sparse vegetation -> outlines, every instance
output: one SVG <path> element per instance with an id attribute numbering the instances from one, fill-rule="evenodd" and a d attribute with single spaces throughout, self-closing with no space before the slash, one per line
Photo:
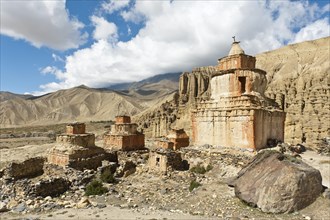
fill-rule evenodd
<path id="1" fill-rule="evenodd" d="M 110 183 L 115 183 L 116 181 L 116 180 L 112 172 L 108 169 L 106 169 L 106 171 L 105 169 L 103 173 L 102 171 L 100 178 L 103 181 L 101 182 Z"/>
<path id="2" fill-rule="evenodd" d="M 213 169 L 213 166 L 210 164 L 208 164 L 206 168 L 206 170 L 207 172 Z"/>
<path id="3" fill-rule="evenodd" d="M 195 173 L 202 174 L 206 173 L 206 170 L 203 165 L 202 167 L 199 163 L 198 165 L 191 168 L 190 171 Z"/>
<path id="4" fill-rule="evenodd" d="M 206 168 L 200 164 L 198 164 L 198 165 L 191 168 L 190 171 L 196 173 L 200 174 L 204 174 L 214 168 L 213 167 L 213 166 L 209 164 Z"/>
<path id="5" fill-rule="evenodd" d="M 200 185 L 201 187 L 201 184 L 195 180 L 192 180 L 190 183 L 189 190 L 190 192 L 194 190 L 194 189 L 199 187 Z"/>
<path id="6" fill-rule="evenodd" d="M 297 158 L 290 155 L 287 155 L 286 153 L 285 157 L 287 160 L 293 163 L 297 163 L 297 164 L 301 163 L 301 160 Z"/>
<path id="7" fill-rule="evenodd" d="M 107 192 L 108 191 L 107 188 L 103 187 L 103 185 L 101 181 L 94 179 L 93 181 L 89 183 L 86 187 L 85 193 L 87 196 L 92 195 L 101 195 Z"/>

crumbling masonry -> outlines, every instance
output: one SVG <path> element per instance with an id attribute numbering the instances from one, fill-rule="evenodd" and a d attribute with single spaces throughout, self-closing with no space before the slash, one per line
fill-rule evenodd
<path id="1" fill-rule="evenodd" d="M 144 149 L 145 143 L 144 138 L 144 134 L 138 132 L 137 129 L 138 125 L 134 123 L 131 123 L 131 120 L 129 116 L 117 116 L 116 119 L 116 124 L 112 125 L 110 133 L 106 134 L 104 137 L 104 148 L 110 149 L 113 150 L 119 150 L 126 151 L 139 150 Z"/>
<path id="2" fill-rule="evenodd" d="M 85 123 L 73 123 L 66 126 L 66 133 L 58 135 L 56 139 L 57 142 L 54 148 L 51 149 L 48 155 L 48 161 L 49 163 L 65 167 L 66 166 L 81 170 L 86 169 L 95 169 L 102 165 L 102 160 L 106 159 L 106 152 L 102 148 L 95 146 L 95 135 L 91 133 L 85 133 Z"/>

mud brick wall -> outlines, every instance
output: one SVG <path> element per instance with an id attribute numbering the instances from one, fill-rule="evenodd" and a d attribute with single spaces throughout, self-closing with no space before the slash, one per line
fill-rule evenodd
<path id="1" fill-rule="evenodd" d="M 57 152 L 53 150 L 54 151 L 50 151 L 50 152 L 47 159 L 48 162 L 54 164 L 61 166 L 65 166 L 69 164 L 69 156 L 68 154 L 64 154 L 59 152 Z"/>
<path id="2" fill-rule="evenodd" d="M 34 194 L 35 196 L 39 196 L 43 197 L 52 196 L 52 197 L 57 196 L 65 192 L 69 189 L 70 185 L 70 182 L 62 178 L 52 178 L 54 179 L 50 179 L 42 180 L 33 185 L 28 194 Z"/>
<path id="3" fill-rule="evenodd" d="M 116 119 L 116 124 L 129 123 L 131 123 L 131 118 L 128 116 L 118 116 L 114 119 Z"/>
<path id="4" fill-rule="evenodd" d="M 86 127 L 84 123 L 76 123 L 74 124 L 70 124 L 66 126 L 66 133 L 69 134 L 85 134 L 85 127 Z"/>
<path id="5" fill-rule="evenodd" d="M 145 146 L 144 139 L 144 135 L 142 134 L 136 134 L 132 135 L 106 135 L 104 138 L 104 146 L 111 149 L 118 150 L 122 150 L 127 151 L 144 149 L 144 144 Z"/>
<path id="6" fill-rule="evenodd" d="M 69 161 L 69 165 L 68 166 L 78 170 L 91 169 L 96 170 L 97 168 L 102 166 L 102 161 L 106 158 L 105 154 L 98 154 L 91 157 L 85 158 L 83 158 L 73 159 Z"/>
<path id="7" fill-rule="evenodd" d="M 169 141 L 157 141 L 156 144 L 158 147 L 165 149 L 172 149 L 173 151 L 174 143 L 170 141 Z"/>
<path id="8" fill-rule="evenodd" d="M 170 151 L 166 151 L 168 152 L 150 152 L 149 155 L 149 162 L 148 160 L 149 169 L 153 171 L 159 172 L 165 174 L 167 173 L 167 169 L 170 167 L 175 170 L 182 170 L 184 169 L 182 160 L 181 153 Z"/>
<path id="9" fill-rule="evenodd" d="M 189 138 L 172 138 L 171 137 L 170 142 L 173 142 L 173 148 L 174 150 L 179 149 L 183 147 L 185 147 L 189 146 Z"/>
<path id="10" fill-rule="evenodd" d="M 95 135 L 93 134 L 86 134 L 76 135 L 72 135 L 60 134 L 62 135 L 58 135 L 56 139 L 57 143 L 61 143 L 68 144 L 76 145 L 84 147 L 94 147 L 95 145 Z"/>
<path id="11" fill-rule="evenodd" d="M 22 162 L 13 162 L 8 165 L 5 171 L 5 175 L 9 177 L 16 179 L 14 180 L 25 178 L 32 178 L 43 174 L 43 168 L 45 160 L 46 159 L 41 157 L 37 157 L 35 158 L 31 158 Z"/>

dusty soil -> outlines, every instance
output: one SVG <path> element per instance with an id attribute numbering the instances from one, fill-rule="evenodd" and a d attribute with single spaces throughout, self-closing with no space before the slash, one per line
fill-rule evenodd
<path id="1" fill-rule="evenodd" d="M 84 197 L 84 188 L 79 188 L 69 191 L 57 198 L 41 199 L 37 202 L 26 205 L 26 210 L 22 212 L 13 211 L 0 213 L 0 219 L 122 219 L 330 219 L 330 200 L 320 196 L 313 204 L 298 212 L 278 215 L 263 213 L 259 209 L 250 207 L 240 201 L 234 194 L 234 190 L 226 185 L 226 180 L 236 175 L 241 168 L 255 153 L 233 149 L 210 147 L 203 148 L 190 147 L 183 150 L 183 154 L 190 164 L 199 163 L 210 164 L 213 168 L 205 174 L 200 174 L 189 171 L 174 171 L 164 175 L 149 172 L 145 163 L 139 164 L 135 173 L 127 177 L 117 178 L 118 184 L 105 184 L 109 192 L 101 196 L 90 196 L 86 198 L 93 204 L 82 208 L 78 208 L 79 201 Z M 31 145 L 17 147 L 13 146 L 0 149 L 0 158 L 2 164 L 15 160 L 38 156 L 45 156 L 48 149 L 52 147 L 52 143 L 44 144 L 35 144 L 31 141 Z M 308 151 L 300 154 L 305 162 L 321 171 L 324 186 L 330 186 L 330 157 L 320 155 L 312 151 Z M 60 208 L 42 209 L 34 209 L 45 204 L 68 204 Z M 189 192 L 189 186 L 193 179 L 202 185 Z M 28 203 L 28 199 L 23 199 L 20 203 Z M 99 140 L 98 145 L 103 144 Z"/>

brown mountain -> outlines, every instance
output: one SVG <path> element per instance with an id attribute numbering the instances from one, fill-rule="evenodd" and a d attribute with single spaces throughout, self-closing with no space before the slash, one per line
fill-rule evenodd
<path id="1" fill-rule="evenodd" d="M 329 98 L 330 94 L 330 37 L 286 46 L 276 50 L 263 53 L 256 56 L 257 60 L 257 68 L 264 69 L 267 73 L 268 84 L 267 93 L 281 93 L 285 95 L 285 110 L 287 113 L 285 124 L 285 138 L 286 142 L 294 143 L 305 142 L 312 144 L 318 143 L 320 139 L 330 136 L 330 102 Z"/>
<path id="2" fill-rule="evenodd" d="M 17 98 L 26 99 L 33 97 L 32 95 L 27 95 L 15 94 L 10 92 L 6 92 L 0 91 L 0 102 L 2 102 L 13 99 Z"/>
<path id="3" fill-rule="evenodd" d="M 8 127 L 20 125 L 29 125 L 52 124 L 76 121 L 91 121 L 112 120 L 116 115 L 125 114 L 134 115 L 143 111 L 152 106 L 158 105 L 164 100 L 168 100 L 178 88 L 179 73 L 171 73 L 154 76 L 143 80 L 139 82 L 128 83 L 115 85 L 106 89 L 93 89 L 82 85 L 71 89 L 63 90 L 37 97 L 32 96 L 15 94 L 7 92 L 0 92 L 0 123 L 1 127 Z"/>

